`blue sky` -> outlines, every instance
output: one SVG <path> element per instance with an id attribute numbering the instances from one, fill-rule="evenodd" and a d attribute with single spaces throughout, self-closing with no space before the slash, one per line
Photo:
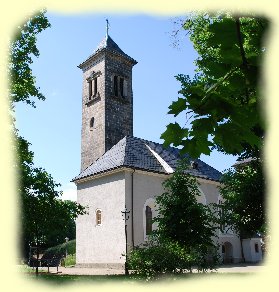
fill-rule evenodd
<path id="1" fill-rule="evenodd" d="M 133 70 L 134 120 L 134 136 L 161 143 L 160 136 L 168 123 L 176 120 L 184 126 L 185 122 L 183 115 L 177 119 L 167 114 L 168 108 L 172 101 L 177 99 L 180 85 L 174 76 L 181 73 L 193 76 L 195 68 L 193 62 L 197 57 L 190 41 L 182 34 L 179 48 L 174 48 L 171 33 L 174 28 L 173 18 L 148 15 L 115 14 L 111 15 L 94 14 L 64 15 L 46 13 L 52 26 L 39 35 L 37 44 L 40 52 L 40 57 L 35 59 L 32 67 L 38 86 L 46 97 L 46 101 L 37 101 L 35 109 L 23 103 L 16 106 L 16 114 L 17 126 L 21 134 L 32 144 L 31 149 L 35 154 L 34 161 L 36 166 L 40 166 L 44 168 L 54 177 L 55 181 L 61 183 L 64 191 L 64 198 L 75 199 L 75 185 L 69 181 L 79 173 L 80 167 L 81 102 L 82 72 L 76 67 L 93 52 L 105 35 L 106 31 L 106 17 L 110 23 L 109 34 L 124 52 L 138 61 Z M 221 171 L 230 167 L 237 158 L 215 152 L 210 156 L 201 156 L 202 160 Z"/>

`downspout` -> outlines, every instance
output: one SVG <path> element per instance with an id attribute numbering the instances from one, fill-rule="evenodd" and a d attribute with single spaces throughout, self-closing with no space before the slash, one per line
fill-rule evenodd
<path id="1" fill-rule="evenodd" d="M 133 167 L 133 172 L 131 174 L 131 212 L 132 210 L 131 215 L 131 220 L 132 236 L 132 249 L 134 249 L 134 176 L 135 170 Z"/>

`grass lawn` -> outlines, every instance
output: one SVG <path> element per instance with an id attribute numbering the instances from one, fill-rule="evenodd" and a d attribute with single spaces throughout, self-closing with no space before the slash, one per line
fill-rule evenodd
<path id="1" fill-rule="evenodd" d="M 158 279 L 149 281 L 134 275 L 79 275 L 64 275 L 60 274 L 48 273 L 39 269 L 39 274 L 37 278 L 35 272 L 32 268 L 24 266 L 20 268 L 20 272 L 25 273 L 27 278 L 50 283 L 55 284 L 53 285 L 64 283 L 62 284 L 67 284 L 79 282 L 97 284 L 104 284 L 112 282 L 122 283 L 120 282 L 131 283 L 138 283 L 140 284 L 156 282 L 157 283 L 161 281 L 168 282 L 172 281 L 190 279 L 194 279 L 204 277 L 216 276 L 220 277 L 233 276 L 237 275 L 242 276 L 246 276 L 253 273 L 207 273 L 179 274 L 173 275 L 163 276 Z"/>
<path id="2" fill-rule="evenodd" d="M 97 283 L 99 284 L 103 282 L 104 283 L 109 281 L 126 282 L 128 281 L 135 282 L 135 279 L 130 276 L 120 275 L 67 275 L 51 274 L 45 273 L 39 274 L 37 279 L 35 272 L 31 274 L 28 274 L 28 278 L 34 279 L 37 280 L 45 281 L 56 284 L 66 283 L 81 282 L 88 282 Z"/>

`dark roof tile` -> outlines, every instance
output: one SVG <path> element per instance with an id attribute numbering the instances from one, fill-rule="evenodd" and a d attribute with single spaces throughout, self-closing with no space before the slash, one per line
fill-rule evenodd
<path id="1" fill-rule="evenodd" d="M 78 67 L 82 67 L 84 63 L 85 63 L 95 55 L 104 50 L 107 50 L 111 52 L 122 56 L 129 60 L 134 64 L 135 64 L 138 62 L 132 58 L 122 51 L 119 47 L 113 40 L 110 36 L 107 37 L 105 37 L 100 43 L 96 49 L 85 61 L 81 63 Z"/>
<path id="2" fill-rule="evenodd" d="M 123 167 L 134 168 L 153 172 L 169 174 L 171 169 L 175 170 L 177 163 L 181 158 L 179 149 L 171 147 L 165 148 L 161 144 L 130 136 L 126 136 L 115 145 L 96 161 L 78 175 L 72 180 L 74 181 L 108 171 L 116 168 Z M 209 165 L 198 159 L 189 159 L 196 162 L 196 168 L 191 168 L 187 171 L 195 176 L 210 180 L 219 181 L 221 173 Z M 164 165 L 164 161 L 168 166 Z"/>

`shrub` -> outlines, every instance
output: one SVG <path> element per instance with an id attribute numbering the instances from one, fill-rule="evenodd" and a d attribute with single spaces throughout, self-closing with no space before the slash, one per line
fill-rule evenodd
<path id="1" fill-rule="evenodd" d="M 71 255 L 67 255 L 67 256 L 64 260 L 64 266 L 72 266 L 76 264 L 76 254 L 69 254 Z"/>
<path id="2" fill-rule="evenodd" d="M 72 240 L 65 243 L 61 244 L 47 249 L 44 253 L 44 257 L 49 258 L 53 257 L 54 255 L 57 256 L 66 255 L 66 249 L 68 255 L 74 255 L 76 252 L 76 240 Z"/>
<path id="3" fill-rule="evenodd" d="M 211 256 L 209 261 L 207 246 L 200 246 L 197 248 L 192 248 L 190 249 L 183 246 L 176 242 L 164 240 L 152 237 L 147 244 L 136 247 L 130 254 L 128 258 L 128 266 L 134 275 L 138 275 L 147 279 L 152 279 L 164 274 L 173 274 L 185 272 L 191 272 L 194 267 L 199 271 L 205 271 L 213 269 L 215 267 L 218 260 L 217 253 L 217 249 L 212 250 Z"/>

